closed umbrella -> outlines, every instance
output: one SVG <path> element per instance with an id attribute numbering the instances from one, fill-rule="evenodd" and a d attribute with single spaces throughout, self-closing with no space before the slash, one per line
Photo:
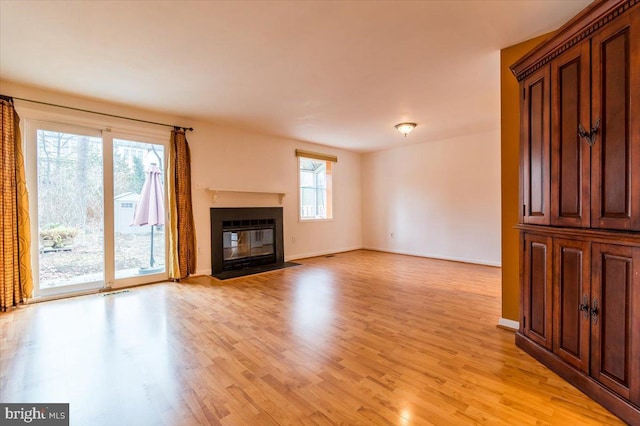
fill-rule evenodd
<path id="1" fill-rule="evenodd" d="M 152 163 L 147 171 L 145 181 L 143 185 L 139 200 L 135 209 L 131 226 L 138 226 L 151 225 L 151 236 L 150 267 L 143 272 L 150 272 L 154 269 L 155 261 L 153 251 L 154 227 L 157 225 L 163 225 L 165 216 L 163 194 L 163 188 L 161 180 L 161 171 L 156 163 Z"/>

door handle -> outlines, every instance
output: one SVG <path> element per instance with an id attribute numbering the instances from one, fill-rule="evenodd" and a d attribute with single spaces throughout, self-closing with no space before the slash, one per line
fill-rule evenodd
<path id="1" fill-rule="evenodd" d="M 578 130 L 578 136 L 582 139 L 586 141 L 591 147 L 596 143 L 598 132 L 599 134 L 601 118 L 597 118 L 594 127 L 587 132 L 583 125 L 579 123 Z"/>
<path id="2" fill-rule="evenodd" d="M 589 318 L 590 309 L 589 305 L 588 298 L 585 294 L 583 297 L 583 301 L 579 306 L 579 311 L 583 312 L 583 317 L 585 320 Z"/>
<path id="3" fill-rule="evenodd" d="M 592 303 L 592 306 L 590 310 L 592 324 L 595 325 L 598 323 L 598 317 L 599 313 L 598 306 L 598 300 L 594 299 Z"/>

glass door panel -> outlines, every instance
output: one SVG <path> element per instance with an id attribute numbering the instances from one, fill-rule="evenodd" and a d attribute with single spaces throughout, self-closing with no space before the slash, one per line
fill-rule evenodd
<path id="1" fill-rule="evenodd" d="M 115 279 L 122 279 L 136 277 L 144 275 L 165 273 L 165 234 L 164 149 L 163 145 L 113 138 L 114 199 L 115 266 Z"/>
<path id="2" fill-rule="evenodd" d="M 165 197 L 164 188 L 165 147 L 161 142 L 163 134 L 138 135 L 129 139 L 126 134 L 116 135 L 108 131 L 26 119 L 27 180 L 31 189 L 30 196 L 32 243 L 35 297 L 45 297 L 139 284 L 166 279 Z"/>
<path id="3" fill-rule="evenodd" d="M 105 280 L 104 238 L 103 140 L 92 133 L 57 131 L 53 127 L 36 129 L 37 219 L 39 264 L 38 287 L 40 293 L 55 293 L 76 290 L 78 286 L 101 287 Z"/>

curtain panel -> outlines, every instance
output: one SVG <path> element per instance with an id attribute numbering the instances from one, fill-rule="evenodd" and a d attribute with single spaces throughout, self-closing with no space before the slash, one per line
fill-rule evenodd
<path id="1" fill-rule="evenodd" d="M 0 227 L 2 231 L 0 242 L 0 310 L 5 311 L 9 308 L 24 302 L 32 296 L 33 288 L 30 247 L 31 243 L 28 198 L 25 176 L 25 170 L 19 126 L 19 117 L 15 110 L 11 101 L 0 99 L 1 113 L 0 169 L 1 176 L 0 187 Z"/>
<path id="2" fill-rule="evenodd" d="M 171 140 L 168 161 L 168 201 L 170 212 L 170 222 L 168 231 L 169 239 L 169 275 L 171 279 L 183 279 L 195 272 L 196 264 L 196 240 L 192 206 L 190 158 L 190 151 L 184 130 L 176 129 L 171 133 Z"/>

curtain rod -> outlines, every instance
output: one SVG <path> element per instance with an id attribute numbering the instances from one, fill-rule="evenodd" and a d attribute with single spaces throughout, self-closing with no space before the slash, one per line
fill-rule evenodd
<path id="1" fill-rule="evenodd" d="M 28 99 L 17 97 L 13 97 L 0 94 L 0 99 L 5 100 L 12 103 L 14 99 L 17 100 L 34 103 L 50 106 L 72 110 L 82 112 L 90 113 L 105 116 L 122 119 L 133 121 L 160 126 L 171 127 L 177 130 L 181 129 L 185 131 L 191 131 L 195 130 L 191 127 L 185 127 L 150 121 L 133 118 L 100 112 L 77 108 L 61 105 Z"/>

